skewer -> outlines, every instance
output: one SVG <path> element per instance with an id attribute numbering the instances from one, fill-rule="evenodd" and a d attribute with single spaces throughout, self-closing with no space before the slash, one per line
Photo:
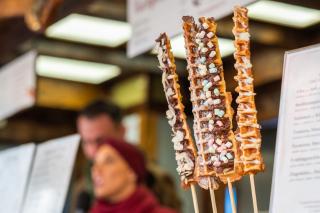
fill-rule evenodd
<path id="1" fill-rule="evenodd" d="M 254 178 L 254 174 L 250 174 L 249 177 L 250 175 L 250 182 L 251 188 L 252 198 L 254 210 L 254 213 L 258 213 L 258 208 L 256 195 L 255 184 Z"/>
<path id="2" fill-rule="evenodd" d="M 211 202 L 213 213 L 217 213 L 217 208 L 215 198 L 215 194 L 214 189 L 211 188 L 209 189 L 210 193 Z"/>
<path id="3" fill-rule="evenodd" d="M 212 187 L 209 188 L 210 194 L 211 203 L 212 207 L 213 213 L 217 213 L 217 209 L 214 190 Z M 211 186 L 211 181 L 209 178 L 209 180 Z"/>
<path id="4" fill-rule="evenodd" d="M 234 194 L 233 191 L 232 184 L 229 178 L 227 178 L 227 179 L 229 194 L 231 202 L 232 209 L 232 213 L 237 213 L 235 202 Z"/>
<path id="5" fill-rule="evenodd" d="M 195 188 L 194 184 L 191 184 L 191 190 L 193 202 L 194 209 L 195 213 L 199 213 L 199 209 L 197 197 Z"/>

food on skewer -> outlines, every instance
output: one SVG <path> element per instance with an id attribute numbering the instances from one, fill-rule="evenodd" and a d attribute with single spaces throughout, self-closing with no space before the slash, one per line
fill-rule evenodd
<path id="1" fill-rule="evenodd" d="M 238 148 L 232 128 L 233 109 L 231 107 L 232 95 L 226 91 L 226 84 L 224 78 L 224 72 L 216 32 L 217 25 L 214 19 L 201 17 L 199 20 L 200 23 L 197 35 L 198 51 L 198 68 L 202 69 L 203 65 L 207 67 L 207 73 L 199 73 L 199 77 L 212 83 L 211 95 L 208 100 L 210 109 L 214 113 L 213 120 L 215 125 L 212 129 L 213 135 L 212 141 L 216 152 L 215 160 L 213 165 L 220 180 L 227 184 L 227 180 L 231 181 L 235 181 L 240 179 L 242 175 L 239 160 L 239 155 Z M 219 94 L 214 92 L 218 90 Z"/>
<path id="2" fill-rule="evenodd" d="M 158 59 L 160 64 L 160 68 L 163 72 L 162 77 L 162 81 L 165 93 L 169 108 L 166 114 L 173 132 L 173 137 L 172 141 L 174 145 L 175 155 L 176 160 L 178 165 L 177 170 L 180 176 L 182 185 L 183 187 L 187 187 L 194 181 L 195 159 L 196 153 L 196 149 L 194 145 L 191 133 L 186 120 L 186 116 L 184 112 L 184 107 L 181 100 L 182 98 L 180 91 L 180 86 L 178 83 L 178 76 L 176 73 L 176 67 L 173 55 L 171 51 L 171 47 L 169 39 L 164 32 L 156 41 L 157 42 L 156 47 L 158 55 Z"/>
<path id="3" fill-rule="evenodd" d="M 241 179 L 241 170 L 238 158 L 238 148 L 236 144 L 232 129 L 232 119 L 233 111 L 231 107 L 231 94 L 226 92 L 222 63 L 216 34 L 216 24 L 213 18 L 199 18 L 200 25 L 196 26 L 192 17 L 187 16 L 183 18 L 184 24 L 184 33 L 186 44 L 189 75 L 191 96 L 191 100 L 193 104 L 193 111 L 195 119 L 194 126 L 196 142 L 198 147 L 198 156 L 200 167 L 203 171 L 200 172 L 200 176 L 218 176 L 225 184 L 228 180 L 233 181 Z"/>
<path id="4" fill-rule="evenodd" d="M 198 182 L 199 186 L 205 189 L 217 189 L 218 187 L 215 170 L 207 163 L 211 159 L 212 151 L 209 145 L 209 140 L 205 140 L 206 133 L 202 127 L 200 123 L 205 123 L 200 119 L 205 119 L 205 114 L 201 108 L 203 103 L 200 100 L 200 96 L 204 98 L 205 94 L 203 93 L 200 94 L 200 90 L 203 86 L 201 84 L 200 80 L 198 81 L 194 78 L 197 74 L 197 62 L 196 64 L 197 56 L 197 45 L 195 41 L 195 37 L 197 32 L 197 27 L 194 21 L 193 17 L 185 16 L 183 19 L 183 25 L 185 44 L 187 56 L 188 67 L 187 67 L 189 76 L 190 84 L 191 100 L 193 108 L 194 122 L 193 126 L 198 152 L 196 163 L 196 167 L 195 176 Z M 212 112 L 211 115 L 212 118 Z"/>
<path id="5" fill-rule="evenodd" d="M 235 43 L 236 50 L 233 57 L 236 59 L 235 68 L 237 71 L 237 75 L 235 79 L 238 83 L 236 90 L 239 94 L 239 95 L 236 101 L 238 105 L 237 112 L 237 121 L 238 127 L 236 133 L 236 139 L 240 146 L 240 159 L 243 165 L 244 174 L 252 174 L 264 170 L 264 165 L 260 150 L 261 146 L 261 141 L 260 126 L 257 121 L 257 113 L 254 96 L 255 97 L 252 70 L 252 65 L 250 61 L 250 36 L 249 32 L 248 17 L 247 15 L 248 11 L 246 8 L 237 6 L 234 10 L 234 15 L 233 19 L 234 23 L 233 33 L 235 37 Z"/>

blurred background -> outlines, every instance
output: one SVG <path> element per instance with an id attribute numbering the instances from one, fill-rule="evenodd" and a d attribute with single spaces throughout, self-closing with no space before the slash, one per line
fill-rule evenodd
<path id="1" fill-rule="evenodd" d="M 126 136 L 129 141 L 139 145 L 146 153 L 148 158 L 157 163 L 174 177 L 177 190 L 183 202 L 184 212 L 193 212 L 190 194 L 179 187 L 179 179 L 175 170 L 176 166 L 171 141 L 171 132 L 165 116 L 167 105 L 161 83 L 161 75 L 155 55 L 150 51 L 130 59 L 126 54 L 126 46 L 132 31 L 126 17 L 127 5 L 126 0 L 0 0 L 0 102 L 9 95 L 15 96 L 15 85 L 7 85 L 8 80 L 1 78 L 2 72 L 6 69 L 6 65 L 29 51 L 34 50 L 37 55 L 34 66 L 36 74 L 36 87 L 31 90 L 29 95 L 35 100 L 31 107 L 13 112 L 8 116 L 1 117 L 0 124 L 0 149 L 6 148 L 29 142 L 39 142 L 77 132 L 75 122 L 78 111 L 91 101 L 98 98 L 111 100 L 121 106 L 125 112 L 124 122 L 128 130 Z M 320 43 L 320 1 L 281 0 L 283 1 L 257 1 L 251 5 L 250 22 L 252 61 L 254 69 L 257 109 L 262 128 L 263 142 L 262 152 L 266 163 L 266 171 L 257 175 L 256 184 L 260 210 L 268 210 L 270 194 L 281 85 L 283 59 L 285 51 Z M 234 91 L 236 82 L 232 79 L 235 74 L 232 43 L 233 38 L 232 31 L 233 24 L 231 15 L 217 21 L 228 91 Z M 181 39 L 180 35 L 172 40 L 187 116 L 192 124 L 191 104 L 189 100 L 189 86 Z M 251 212 L 251 197 L 248 178 L 244 178 L 241 182 L 235 184 L 237 191 L 240 212 Z M 210 208 L 209 192 L 199 190 L 200 206 L 203 210 Z M 80 152 L 74 171 L 75 179 L 83 164 L 83 157 Z M 217 199 L 223 200 L 224 192 L 223 187 L 217 194 Z M 219 204 L 218 209 L 223 209 L 223 204 Z M 273 7 L 277 8 L 275 13 Z"/>

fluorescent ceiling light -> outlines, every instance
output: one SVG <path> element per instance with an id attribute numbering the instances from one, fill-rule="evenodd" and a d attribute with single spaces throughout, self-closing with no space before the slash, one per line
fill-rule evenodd
<path id="1" fill-rule="evenodd" d="M 107 19 L 89 16 L 78 14 L 72 14 L 59 21 L 52 25 L 46 30 L 45 34 L 49 37 L 68 40 L 96 45 L 115 47 L 120 45 L 128 41 L 131 35 L 131 28 L 129 24 L 125 22 L 118 21 Z"/>
<path id="2" fill-rule="evenodd" d="M 182 35 L 179 35 L 171 40 L 172 51 L 175 57 L 180 58 L 186 58 L 186 52 L 185 48 L 184 39 Z M 235 50 L 232 40 L 223 38 L 218 38 L 220 51 L 221 53 L 221 57 L 225 57 L 231 55 Z M 155 53 L 154 50 L 153 53 Z"/>
<path id="3" fill-rule="evenodd" d="M 299 28 L 304 28 L 320 22 L 320 10 L 313 9 L 279 2 L 266 0 L 262 0 L 255 3 L 249 6 L 248 7 L 249 13 L 249 17 L 253 19 L 269 22 L 276 24 L 292 27 Z"/>
<path id="4" fill-rule="evenodd" d="M 84 61 L 71 59 L 61 58 L 49 56 L 39 56 L 36 61 L 36 71 L 39 76 L 68 80 L 89 83 L 98 84 L 115 77 L 120 74 L 120 69 L 118 66 L 106 64 L 91 62 Z"/>

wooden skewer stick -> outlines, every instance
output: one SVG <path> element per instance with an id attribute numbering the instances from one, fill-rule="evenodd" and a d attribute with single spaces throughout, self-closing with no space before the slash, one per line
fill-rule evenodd
<path id="1" fill-rule="evenodd" d="M 230 199 L 232 208 L 232 213 L 237 213 L 235 202 L 234 195 L 233 191 L 232 184 L 229 178 L 227 179 L 228 183 L 228 187 Z"/>
<path id="2" fill-rule="evenodd" d="M 258 213 L 258 208 L 256 195 L 255 184 L 254 178 L 254 174 L 250 174 L 250 181 L 252 196 L 253 205 L 254 209 L 254 213 Z"/>
<path id="3" fill-rule="evenodd" d="M 216 204 L 215 197 L 214 189 L 210 188 L 209 191 L 210 191 L 210 195 L 212 207 L 213 213 L 217 213 L 217 208 Z"/>
<path id="4" fill-rule="evenodd" d="M 199 213 L 199 209 L 197 197 L 195 188 L 194 184 L 191 184 L 191 190 L 193 202 L 194 208 L 195 213 Z"/>
<path id="5" fill-rule="evenodd" d="M 210 187 L 209 188 L 211 201 L 213 213 L 218 213 L 217 210 L 216 202 L 215 200 L 215 196 L 214 189 Z M 209 186 L 212 186 L 211 180 L 212 179 L 208 178 L 209 184 Z"/>

